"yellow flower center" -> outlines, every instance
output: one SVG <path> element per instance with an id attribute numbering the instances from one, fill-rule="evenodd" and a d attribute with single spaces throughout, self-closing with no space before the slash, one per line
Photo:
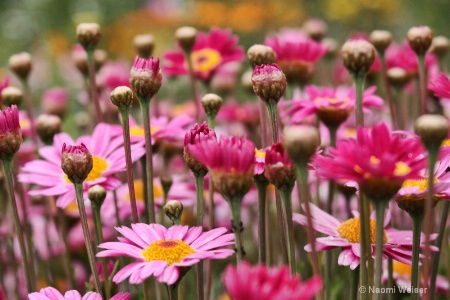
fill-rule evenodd
<path id="1" fill-rule="evenodd" d="M 265 160 L 266 154 L 267 153 L 263 150 L 259 150 L 255 148 L 255 157 L 258 158 L 264 158 Z"/>
<path id="2" fill-rule="evenodd" d="M 339 233 L 340 237 L 347 239 L 350 243 L 360 243 L 360 221 L 359 217 L 355 217 L 344 222 L 337 228 L 337 232 Z M 376 224 L 375 220 L 370 220 L 370 236 L 371 244 L 376 244 Z M 383 237 L 384 243 L 388 243 L 387 242 L 386 232 L 384 230 Z"/>
<path id="3" fill-rule="evenodd" d="M 136 137 L 144 137 L 144 128 L 140 126 L 136 125 L 130 128 L 130 135 Z M 150 129 L 150 133 L 153 135 L 156 131 L 160 130 L 160 127 L 158 126 L 152 126 Z"/>
<path id="4" fill-rule="evenodd" d="M 24 120 L 19 120 L 19 124 L 21 128 L 28 128 L 30 127 L 30 123 L 28 119 L 22 119 Z"/>
<path id="5" fill-rule="evenodd" d="M 406 163 L 402 162 L 398 162 L 396 163 L 395 164 L 395 168 L 393 174 L 395 176 L 404 176 L 408 175 L 411 171 L 411 169 Z M 364 176 L 365 179 L 368 179 L 372 177 L 372 174 L 364 171 L 360 166 L 356 165 L 355 164 L 354 171 Z M 374 156 L 370 156 L 370 163 L 375 166 L 378 166 L 380 163 L 380 159 Z"/>
<path id="6" fill-rule="evenodd" d="M 64 211 L 68 214 L 77 214 L 79 213 L 78 206 L 75 200 L 75 198 L 73 202 L 72 200 L 64 209 Z"/>
<path id="7" fill-rule="evenodd" d="M 333 108 L 339 109 L 344 108 L 347 104 L 351 103 L 351 99 L 348 97 L 344 98 L 326 97 L 319 97 L 314 99 L 314 102 L 319 102 L 326 101 L 332 105 L 335 104 L 340 104 L 336 106 Z"/>
<path id="8" fill-rule="evenodd" d="M 428 187 L 428 180 L 427 178 L 424 178 L 420 179 L 415 179 L 417 180 L 409 179 L 405 180 L 402 186 L 402 188 L 409 188 L 416 187 L 418 188 L 418 192 L 422 192 L 426 190 Z M 433 182 L 435 183 L 440 181 L 436 178 L 434 178 Z"/>
<path id="9" fill-rule="evenodd" d="M 141 202 L 145 201 L 144 200 L 144 184 L 142 180 L 138 179 L 134 181 L 135 193 L 136 201 Z M 163 191 L 162 187 L 159 183 L 155 182 L 154 181 L 153 188 L 154 198 L 159 198 L 163 196 Z M 125 197 L 127 201 L 130 201 L 130 196 L 128 192 Z"/>
<path id="10" fill-rule="evenodd" d="M 450 147 L 450 139 L 446 139 L 442 142 L 441 147 L 446 147 L 444 146 L 449 147 Z"/>
<path id="11" fill-rule="evenodd" d="M 222 59 L 220 54 L 217 50 L 209 48 L 205 48 L 200 50 L 194 51 L 192 52 L 191 57 L 192 62 L 194 71 L 202 73 L 208 73 L 214 70 L 220 63 Z"/>
<path id="12" fill-rule="evenodd" d="M 406 163 L 402 162 L 397 162 L 395 165 L 394 175 L 397 176 L 405 176 L 411 172 L 411 169 Z"/>
<path id="13" fill-rule="evenodd" d="M 88 175 L 85 181 L 93 181 L 98 179 L 102 177 L 102 173 L 106 170 L 108 169 L 108 163 L 105 159 L 92 155 L 93 163 L 93 167 L 91 171 Z M 67 175 L 64 175 L 64 178 L 67 183 L 71 183 L 72 182 L 68 179 Z"/>
<path id="14" fill-rule="evenodd" d="M 146 262 L 155 261 L 155 260 L 164 261 L 170 266 L 172 264 L 181 262 L 185 257 L 195 253 L 195 251 L 192 247 L 182 240 L 177 239 L 175 240 L 162 240 L 151 243 L 148 247 L 141 252 L 142 256 L 144 257 Z"/>
<path id="15" fill-rule="evenodd" d="M 393 260 L 393 272 L 398 274 L 401 275 L 411 277 L 412 270 L 412 266 L 395 260 Z"/>

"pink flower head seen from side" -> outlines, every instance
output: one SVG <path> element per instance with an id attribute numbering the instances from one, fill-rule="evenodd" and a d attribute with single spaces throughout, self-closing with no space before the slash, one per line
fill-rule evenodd
<path id="1" fill-rule="evenodd" d="M 148 98 L 151 97 L 158 92 L 161 86 L 162 80 L 162 74 L 161 70 L 159 66 L 160 62 L 158 58 L 142 58 L 136 55 L 130 74 L 130 83 L 131 87 L 135 92 L 138 97 L 149 100 Z"/>
<path id="2" fill-rule="evenodd" d="M 202 233 L 202 228 L 175 225 L 167 229 L 163 225 L 138 223 L 132 224 L 130 228 L 123 226 L 115 229 L 123 235 L 118 242 L 108 242 L 102 244 L 98 247 L 106 250 L 97 253 L 97 257 L 128 256 L 136 260 L 118 271 L 112 280 L 118 284 L 129 277 L 130 284 L 139 284 L 151 276 L 155 276 L 158 281 L 170 285 L 174 285 L 183 274 L 193 265 L 204 259 L 223 259 L 232 255 L 234 251 L 225 247 L 234 244 L 234 235 L 227 233 L 227 228 L 218 228 Z"/>
<path id="3" fill-rule="evenodd" d="M 244 49 L 238 45 L 238 37 L 232 34 L 230 29 L 221 29 L 213 26 L 209 33 L 201 32 L 197 34 L 194 45 L 190 54 L 191 59 L 195 76 L 203 80 L 207 80 L 211 79 L 217 69 L 226 64 L 232 62 L 239 62 L 244 60 Z M 179 45 L 177 51 L 169 51 L 164 54 L 165 63 L 163 68 L 165 74 L 175 76 L 184 75 L 188 75 L 188 65 L 184 54 Z"/>
<path id="4" fill-rule="evenodd" d="M 188 168 L 193 172 L 195 176 L 205 176 L 208 171 L 207 167 L 200 161 L 196 157 L 192 155 L 189 149 L 189 145 L 194 145 L 205 141 L 212 140 L 216 141 L 217 139 L 216 135 L 214 130 L 209 128 L 205 121 L 202 125 L 195 124 L 193 128 L 186 132 L 184 142 L 184 152 L 183 157 L 185 161 Z"/>
<path id="5" fill-rule="evenodd" d="M 373 199 L 389 199 L 397 193 L 401 186 L 404 180 L 418 177 L 425 161 L 425 157 L 424 150 L 418 138 L 403 138 L 399 135 L 391 133 L 384 122 L 375 126 L 371 129 L 360 127 L 357 131 L 357 139 L 343 140 L 339 141 L 336 148 L 330 148 L 329 152 L 329 156 L 316 155 L 312 163 L 317 167 L 319 175 L 326 179 L 338 181 L 354 181 L 358 183 L 360 187 L 366 195 Z"/>
<path id="6" fill-rule="evenodd" d="M 450 99 L 450 79 L 443 73 L 441 73 L 431 81 L 428 87 L 428 89 L 432 91 L 436 97 L 441 98 Z"/>
<path id="7" fill-rule="evenodd" d="M 234 300 L 273 300 L 277 299 L 290 300 L 304 300 L 313 299 L 318 292 L 323 288 L 320 277 L 314 277 L 305 282 L 301 282 L 299 275 L 291 276 L 288 267 L 284 266 L 269 267 L 263 264 L 252 266 L 245 261 L 237 266 L 231 265 L 227 266 L 223 275 L 223 280 L 224 286 L 229 296 Z"/>
<path id="8" fill-rule="evenodd" d="M 287 87 L 286 77 L 281 69 L 275 64 L 268 65 L 259 65 L 254 68 L 251 79 L 252 81 L 254 91 L 259 98 L 264 101 L 267 102 L 271 100 L 277 102 L 279 101 Z"/>
<path id="9" fill-rule="evenodd" d="M 287 189 L 292 189 L 296 179 L 295 170 L 292 163 L 289 158 L 284 148 L 281 143 L 276 143 L 266 150 L 264 166 L 265 170 L 265 174 L 270 183 L 274 184 L 278 189 L 289 188 Z"/>
<path id="10" fill-rule="evenodd" d="M 37 292 L 32 293 L 28 295 L 28 300 L 102 300 L 102 296 L 98 293 L 93 292 L 89 292 L 82 296 L 78 291 L 74 290 L 67 291 L 63 296 L 59 291 L 52 287 L 46 287 Z M 127 300 L 131 299 L 131 294 L 129 293 L 120 292 L 115 295 L 108 300 Z"/>
<path id="11" fill-rule="evenodd" d="M 11 109 L 8 107 L 2 111 L 0 111 L 0 159 L 3 160 L 5 159 L 8 160 L 12 159 L 13 155 L 18 151 L 22 142 L 22 137 L 20 125 L 19 120 L 19 113 L 16 105 L 12 105 Z"/>

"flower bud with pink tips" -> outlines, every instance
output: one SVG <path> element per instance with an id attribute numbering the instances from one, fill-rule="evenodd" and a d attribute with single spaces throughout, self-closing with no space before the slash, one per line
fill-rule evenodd
<path id="1" fill-rule="evenodd" d="M 275 64 L 271 64 L 269 65 L 264 65 L 256 66 L 254 70 L 252 75 L 252 79 L 253 87 L 254 91 L 259 98 L 265 102 L 269 102 L 271 100 L 278 102 L 284 93 L 286 89 L 287 84 L 285 75 L 281 69 Z"/>
<path id="2" fill-rule="evenodd" d="M 79 146 L 73 146 L 69 145 L 67 146 L 64 142 L 62 149 L 62 156 L 61 167 L 68 178 L 74 184 L 78 183 L 82 183 L 87 178 L 93 167 L 93 159 L 91 154 L 83 143 Z"/>
<path id="3" fill-rule="evenodd" d="M 11 160 L 14 155 L 19 149 L 22 142 L 22 137 L 21 130 L 19 122 L 18 110 L 16 105 L 13 105 L 10 109 L 9 107 L 2 111 L 0 111 L 0 160 Z"/>
<path id="4" fill-rule="evenodd" d="M 135 60 L 132 67 L 130 74 L 130 83 L 131 87 L 139 98 L 144 99 L 148 99 L 150 102 L 151 97 L 156 94 L 159 90 L 161 86 L 162 78 L 162 73 L 160 67 L 160 62 L 158 58 L 143 58 L 136 56 Z"/>

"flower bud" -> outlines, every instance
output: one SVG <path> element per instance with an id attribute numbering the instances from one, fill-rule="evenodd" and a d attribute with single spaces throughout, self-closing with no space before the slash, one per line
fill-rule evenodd
<path id="1" fill-rule="evenodd" d="M 43 94 L 41 103 L 43 111 L 47 114 L 56 115 L 60 117 L 64 115 L 66 111 L 68 106 L 69 96 L 67 91 L 63 88 L 53 88 L 48 90 Z"/>
<path id="2" fill-rule="evenodd" d="M 154 48 L 154 39 L 153 35 L 149 34 L 143 34 L 139 35 L 136 35 L 133 40 L 134 47 L 139 57 L 144 58 L 148 58 L 152 55 Z"/>
<path id="3" fill-rule="evenodd" d="M 416 26 L 418 27 L 413 27 L 408 30 L 407 37 L 408 42 L 410 47 L 419 55 L 423 55 L 427 52 L 431 45 L 433 38 L 433 33 L 431 29 L 429 27 L 425 26 Z"/>
<path id="4" fill-rule="evenodd" d="M 26 52 L 23 52 L 18 54 L 12 55 L 9 59 L 9 66 L 10 70 L 18 76 L 20 80 L 25 80 L 27 79 L 32 68 L 32 59 L 30 54 Z"/>
<path id="5" fill-rule="evenodd" d="M 139 99 L 142 100 L 150 101 L 151 97 L 156 94 L 159 90 L 161 86 L 162 80 L 162 74 L 161 70 L 159 66 L 159 59 L 151 57 L 147 59 L 136 56 L 133 66 L 130 73 L 130 83 L 131 87 L 134 91 Z"/>
<path id="6" fill-rule="evenodd" d="M 61 119 L 57 116 L 55 115 L 43 114 L 37 118 L 36 123 L 36 130 L 39 136 L 44 143 L 44 144 L 48 145 L 52 144 L 54 135 L 60 133 L 61 131 Z"/>
<path id="7" fill-rule="evenodd" d="M 182 216 L 184 207 L 182 203 L 176 200 L 169 200 L 164 207 L 164 210 L 167 217 L 175 224 L 179 224 Z"/>
<path id="8" fill-rule="evenodd" d="M 326 35 L 327 31 L 328 30 L 327 25 L 323 20 L 319 19 L 310 19 L 304 23 L 303 28 L 308 34 L 310 38 L 316 41 L 321 41 L 324 37 Z"/>
<path id="9" fill-rule="evenodd" d="M 423 115 L 416 119 L 414 126 L 414 130 L 416 134 L 420 136 L 422 142 L 427 149 L 437 149 L 446 138 L 448 134 L 449 128 L 449 124 L 448 119 L 444 117 L 439 115 Z"/>
<path id="10" fill-rule="evenodd" d="M 160 180 L 163 191 L 165 195 L 168 195 L 171 187 L 172 187 L 173 181 L 172 177 L 165 175 L 160 177 Z"/>
<path id="11" fill-rule="evenodd" d="M 407 72 L 402 68 L 398 67 L 394 67 L 387 70 L 387 78 L 390 84 L 391 84 L 395 87 L 400 88 L 404 86 L 410 79 Z"/>
<path id="12" fill-rule="evenodd" d="M 194 27 L 185 26 L 177 29 L 175 33 L 175 37 L 182 49 L 186 52 L 190 52 L 192 49 L 195 43 L 197 35 L 197 31 Z"/>
<path id="13" fill-rule="evenodd" d="M 270 100 L 274 100 L 278 102 L 284 93 L 286 89 L 287 84 L 286 77 L 279 67 L 275 63 L 270 65 L 266 65 L 256 66 L 254 70 L 252 75 L 252 79 L 253 87 L 254 91 L 259 98 L 265 102 L 269 102 Z"/>
<path id="14" fill-rule="evenodd" d="M 92 156 L 86 147 L 83 143 L 79 146 L 67 146 L 64 142 L 62 149 L 62 158 L 61 167 L 64 172 L 67 176 L 70 181 L 75 184 L 79 184 L 83 183 L 91 171 L 93 167 L 93 160 Z"/>
<path id="15" fill-rule="evenodd" d="M 119 86 L 112 91 L 110 95 L 111 102 L 116 106 L 118 107 L 119 111 L 124 110 L 131 107 L 133 102 L 134 96 L 133 92 L 129 87 L 125 86 Z"/>
<path id="16" fill-rule="evenodd" d="M 391 43 L 393 38 L 391 32 L 390 32 L 386 30 L 375 30 L 371 32 L 369 39 L 370 41 L 380 54 L 383 54 L 384 52 Z"/>
<path id="17" fill-rule="evenodd" d="M 78 41 L 83 47 L 86 51 L 91 50 L 93 50 L 97 45 L 100 40 L 101 36 L 101 32 L 99 24 L 95 23 L 82 23 L 77 26 L 76 33 Z"/>
<path id="18" fill-rule="evenodd" d="M 1 93 L 1 98 L 4 105 L 10 107 L 13 105 L 20 105 L 23 99 L 23 95 L 22 91 L 18 88 L 16 87 L 10 86 L 5 88 L 4 88 Z"/>
<path id="19" fill-rule="evenodd" d="M 93 207 L 95 207 L 100 208 L 102 205 L 106 197 L 107 193 L 104 187 L 103 187 L 99 185 L 95 185 L 88 189 L 88 197 L 91 202 Z"/>
<path id="20" fill-rule="evenodd" d="M 223 101 L 221 97 L 215 94 L 211 93 L 210 93 L 203 96 L 202 101 L 202 105 L 206 114 L 209 118 L 215 119 L 215 118 L 219 111 L 222 105 Z"/>
<path id="21" fill-rule="evenodd" d="M 76 67 L 84 76 L 88 76 L 88 62 L 87 55 L 83 48 L 79 45 L 77 45 L 72 53 L 72 59 Z M 94 65 L 95 71 L 98 71 L 103 65 L 107 60 L 108 57 L 107 52 L 101 49 L 95 49 L 94 52 Z"/>
<path id="22" fill-rule="evenodd" d="M 317 149 L 320 145 L 320 136 L 317 128 L 311 126 L 303 125 L 297 126 L 285 126 L 283 133 L 283 139 L 282 143 L 292 161 L 297 164 L 307 164 L 311 157 L 316 153 Z"/>
<path id="23" fill-rule="evenodd" d="M 276 63 L 276 55 L 272 48 L 268 46 L 264 45 L 257 44 L 250 47 L 247 52 L 247 58 L 250 63 L 250 65 L 254 68 L 258 65 L 269 65 L 275 63 Z"/>
<path id="24" fill-rule="evenodd" d="M 431 48 L 430 50 L 436 55 L 441 58 L 445 57 L 450 47 L 450 42 L 448 38 L 444 36 L 438 36 L 433 38 Z"/>
<path id="25" fill-rule="evenodd" d="M 271 147 L 266 150 L 264 166 L 265 174 L 266 178 L 279 189 L 287 188 L 288 190 L 292 188 L 296 179 L 295 170 L 291 162 L 287 156 L 287 154 L 281 143 L 277 143 L 272 145 Z"/>
<path id="26" fill-rule="evenodd" d="M 344 65 L 351 74 L 355 76 L 360 76 L 364 75 L 368 73 L 375 59 L 375 49 L 372 44 L 364 40 L 349 40 L 342 46 L 341 53 Z"/>
<path id="27" fill-rule="evenodd" d="M 217 139 L 216 135 L 214 130 L 209 128 L 205 121 L 202 125 L 195 124 L 190 130 L 186 132 L 185 136 L 184 145 L 184 150 L 183 157 L 185 161 L 187 167 L 192 171 L 195 176 L 205 176 L 208 172 L 207 167 L 191 153 L 188 146 L 205 141 L 203 140 Z"/>
<path id="28" fill-rule="evenodd" d="M 11 160 L 14 155 L 19 149 L 22 142 L 22 138 L 20 126 L 17 106 L 13 105 L 10 109 L 9 107 L 2 111 L 0 111 L 0 160 Z"/>

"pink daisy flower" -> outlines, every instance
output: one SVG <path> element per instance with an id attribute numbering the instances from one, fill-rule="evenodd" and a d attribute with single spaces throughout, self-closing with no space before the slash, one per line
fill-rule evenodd
<path id="1" fill-rule="evenodd" d="M 59 291 L 52 287 L 42 288 L 39 292 L 32 293 L 28 295 L 28 300 L 66 300 L 64 299 L 71 300 L 102 300 L 102 296 L 98 293 L 93 292 L 89 292 L 83 296 L 76 290 L 67 291 L 63 296 Z M 131 298 L 131 294 L 122 292 L 120 292 L 114 296 L 109 299 L 111 300 L 128 300 Z"/>
<path id="2" fill-rule="evenodd" d="M 238 40 L 238 36 L 233 36 L 230 29 L 221 29 L 213 26 L 208 34 L 201 32 L 197 34 L 196 40 L 191 53 L 191 58 L 195 75 L 202 80 L 209 80 L 218 68 L 230 62 L 239 62 L 244 60 L 244 48 L 237 46 Z M 163 69 L 164 73 L 175 76 L 188 74 L 188 65 L 184 54 L 179 45 L 177 51 L 169 51 L 164 54 L 165 62 Z"/>
<path id="3" fill-rule="evenodd" d="M 440 73 L 439 75 L 433 78 L 428 86 L 428 89 L 433 92 L 436 97 L 441 98 L 442 103 L 447 106 L 450 105 L 450 79 L 444 73 Z"/>
<path id="4" fill-rule="evenodd" d="M 204 259 L 222 259 L 234 254 L 234 250 L 223 247 L 234 244 L 234 235 L 225 233 L 229 230 L 222 228 L 218 228 L 202 233 L 202 228 L 177 225 L 167 228 L 159 224 L 139 224 L 131 224 L 131 228 L 123 226 L 115 229 L 125 237 L 119 237 L 119 242 L 106 242 L 97 247 L 107 250 L 99 252 L 96 257 L 128 256 L 137 260 L 118 271 L 112 280 L 116 283 L 120 283 L 128 277 L 131 284 L 140 284 L 149 277 L 153 275 L 161 282 L 171 286 L 178 281 L 180 274 L 184 274 L 191 266 Z"/>
<path id="5" fill-rule="evenodd" d="M 360 220 L 357 212 L 353 212 L 355 217 L 345 221 L 341 221 L 323 211 L 311 203 L 310 207 L 313 226 L 315 230 L 326 235 L 326 237 L 320 237 L 316 239 L 316 251 L 323 251 L 341 247 L 342 251 L 339 256 L 338 261 L 338 265 L 348 266 L 353 270 L 360 264 Z M 385 217 L 384 224 L 384 232 L 383 259 L 389 257 L 395 260 L 408 264 L 412 264 L 412 255 L 413 235 L 412 231 L 401 231 L 388 227 L 391 218 L 389 210 Z M 375 232 L 376 224 L 372 214 L 370 222 L 372 257 L 375 257 Z M 308 226 L 306 217 L 300 214 L 293 213 L 293 221 L 304 226 Z M 305 251 L 311 251 L 311 245 L 309 244 L 305 246 Z M 430 238 L 435 239 L 438 234 L 433 234 Z M 433 251 L 437 251 L 437 247 L 432 246 Z M 420 244 L 420 249 L 424 248 L 424 244 Z"/>
<path id="6" fill-rule="evenodd" d="M 116 62 L 108 62 L 103 65 L 98 74 L 98 82 L 110 91 L 114 90 L 117 86 L 130 86 L 130 69 L 129 65 L 125 62 L 118 61 Z"/>
<path id="7" fill-rule="evenodd" d="M 76 199 L 73 185 L 68 179 L 61 167 L 61 149 L 64 143 L 69 144 L 85 144 L 89 149 L 93 157 L 93 168 L 84 182 L 83 186 L 84 196 L 87 199 L 87 192 L 89 188 L 97 184 L 102 186 L 108 191 L 113 190 L 121 185 L 121 181 L 113 176 L 118 173 L 124 171 L 126 167 L 123 145 L 123 137 L 116 135 L 117 130 L 111 125 L 100 123 L 94 130 L 91 136 L 82 136 L 75 141 L 66 133 L 55 135 L 53 145 L 40 148 L 39 153 L 43 159 L 39 160 L 35 160 L 26 164 L 21 170 L 19 176 L 19 182 L 39 185 L 40 188 L 29 191 L 30 195 L 58 196 L 56 205 L 63 208 Z M 135 144 L 131 146 L 132 160 L 135 161 L 145 154 L 145 150 L 142 144 Z"/>
<path id="8" fill-rule="evenodd" d="M 319 176 L 323 178 L 344 183 L 349 181 L 353 181 L 359 184 L 360 188 L 370 197 L 377 197 L 377 199 L 388 199 L 396 194 L 405 180 L 420 177 L 420 172 L 424 166 L 425 156 L 423 148 L 418 138 L 402 138 L 400 135 L 392 134 L 384 123 L 375 126 L 371 129 L 360 127 L 357 131 L 357 139 L 343 140 L 338 141 L 336 148 L 329 147 L 329 156 L 316 155 L 313 159 L 313 164 L 317 168 Z"/>
<path id="9" fill-rule="evenodd" d="M 314 277 L 303 283 L 298 275 L 291 276 L 288 267 L 284 266 L 270 267 L 260 264 L 261 265 L 252 266 L 245 261 L 237 266 L 231 265 L 227 266 L 223 275 L 223 280 L 225 288 L 229 296 L 235 300 L 273 300 L 277 299 L 292 300 L 304 300 L 311 299 L 323 288 L 320 277 Z"/>
<path id="10" fill-rule="evenodd" d="M 410 47 L 406 41 L 399 45 L 394 43 L 389 46 L 386 50 L 386 60 L 387 68 L 399 67 L 405 70 L 410 77 L 417 75 L 419 71 L 419 68 L 416 54 Z M 425 65 L 428 70 L 428 74 L 430 75 L 437 72 L 438 68 L 436 56 L 428 52 L 425 57 Z"/>
<path id="11" fill-rule="evenodd" d="M 325 123 L 331 123 L 339 125 L 347 119 L 351 112 L 355 109 L 356 103 L 355 89 L 353 87 L 342 85 L 335 88 L 331 87 L 321 87 L 310 85 L 305 87 L 304 99 L 292 101 L 292 106 L 287 113 L 291 115 L 291 123 L 297 124 L 303 121 L 303 119 L 311 115 L 315 114 Z M 384 105 L 384 100 L 375 94 L 376 87 L 372 86 L 365 90 L 363 94 L 363 109 L 365 113 L 370 113 L 369 108 L 383 109 Z"/>

